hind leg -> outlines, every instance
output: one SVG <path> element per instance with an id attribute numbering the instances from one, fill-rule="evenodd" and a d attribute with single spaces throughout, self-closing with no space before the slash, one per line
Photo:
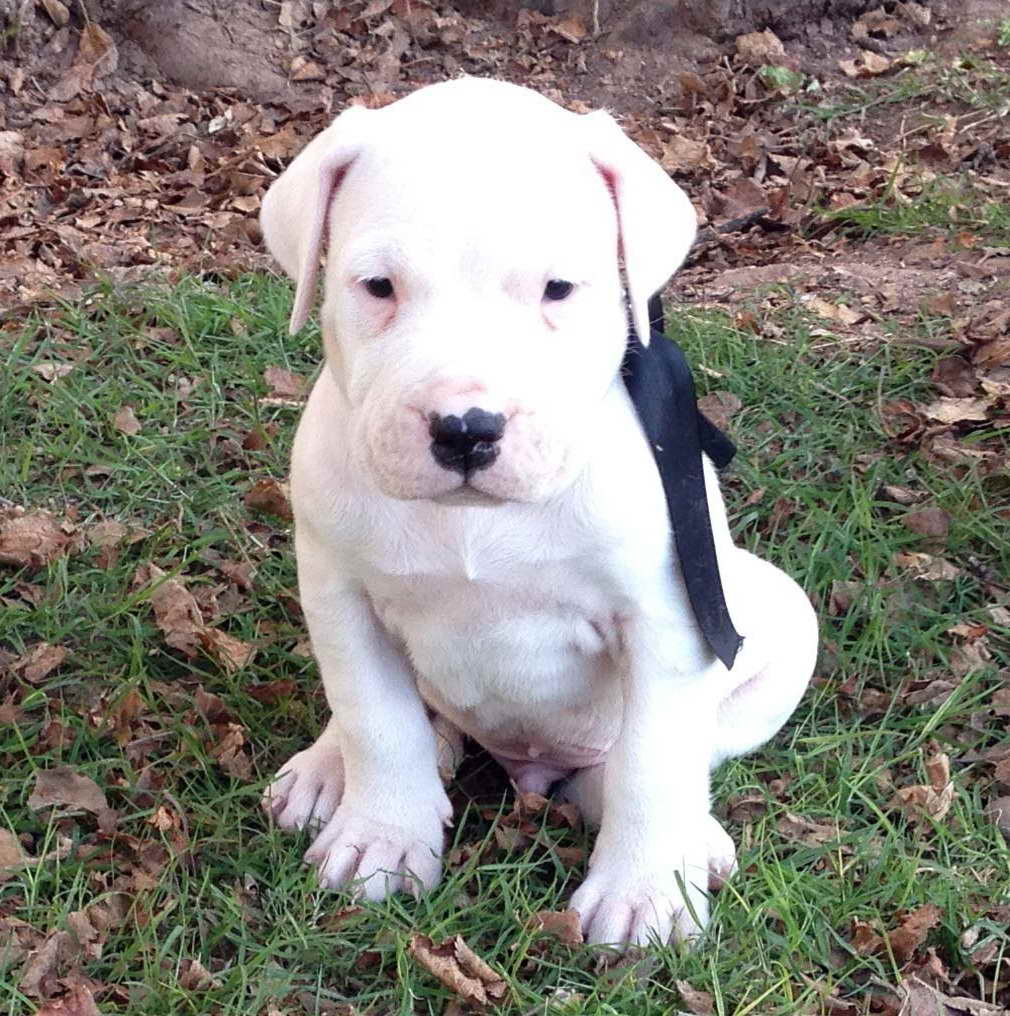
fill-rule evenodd
<path id="1" fill-rule="evenodd" d="M 731 603 L 731 611 L 746 639 L 736 667 L 743 679 L 731 686 L 718 707 L 716 735 L 711 762 L 712 769 L 728 758 L 745 754 L 771 739 L 791 716 L 807 687 L 816 662 L 818 635 L 816 615 L 805 593 L 792 579 L 771 564 L 744 551 L 736 551 L 740 556 L 735 563 L 745 578 L 738 584 L 753 594 L 744 602 Z"/>
<path id="2" fill-rule="evenodd" d="M 733 617 L 746 640 L 732 671 L 711 679 L 727 681 L 727 688 L 717 708 L 717 720 L 708 762 L 713 769 L 728 758 L 739 756 L 760 746 L 775 735 L 795 709 L 812 675 L 817 649 L 817 623 L 813 609 L 801 588 L 780 570 L 745 551 L 736 550 L 727 574 L 729 590 L 743 592 L 730 604 Z M 603 811 L 604 765 L 581 770 L 562 786 L 561 795 L 576 804 L 588 824 L 599 825 Z M 735 850 L 732 840 L 714 817 L 710 816 L 706 837 L 710 886 L 715 887 L 731 875 L 735 867 Z"/>
<path id="3" fill-rule="evenodd" d="M 604 769 L 603 764 L 579 771 L 561 786 L 560 794 L 565 800 L 576 804 L 582 817 L 587 824 L 598 827 L 602 820 Z M 705 834 L 708 852 L 709 889 L 718 889 L 731 876 L 736 867 L 735 848 L 732 840 L 715 818 L 709 815 L 709 824 Z"/>

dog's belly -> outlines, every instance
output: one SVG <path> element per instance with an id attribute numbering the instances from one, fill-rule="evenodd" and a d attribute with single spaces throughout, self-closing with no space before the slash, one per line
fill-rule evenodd
<path id="1" fill-rule="evenodd" d="M 600 763 L 616 737 L 621 716 L 621 690 L 617 664 L 617 634 L 613 619 L 588 611 L 538 587 L 535 578 L 522 588 L 511 589 L 428 577 L 390 582 L 372 601 L 384 627 L 402 643 L 414 666 L 420 691 L 427 704 L 490 751 L 523 789 L 538 789 L 576 769 Z"/>

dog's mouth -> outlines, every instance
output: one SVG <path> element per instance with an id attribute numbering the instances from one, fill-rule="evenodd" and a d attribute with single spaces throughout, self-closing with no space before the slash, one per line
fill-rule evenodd
<path id="1" fill-rule="evenodd" d="M 494 507 L 504 503 L 506 499 L 484 492 L 471 485 L 468 481 L 465 481 L 452 490 L 435 496 L 431 500 L 435 503 L 448 506 L 465 506 Z"/>

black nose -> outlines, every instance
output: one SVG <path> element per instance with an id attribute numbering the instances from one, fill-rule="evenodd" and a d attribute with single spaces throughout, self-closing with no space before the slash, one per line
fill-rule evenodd
<path id="1" fill-rule="evenodd" d="M 430 414 L 429 434 L 432 438 L 431 451 L 434 458 L 443 468 L 460 473 L 464 476 L 492 465 L 499 453 L 498 443 L 505 430 L 505 416 L 500 413 L 491 413 L 473 406 L 465 412 L 463 416 Z"/>

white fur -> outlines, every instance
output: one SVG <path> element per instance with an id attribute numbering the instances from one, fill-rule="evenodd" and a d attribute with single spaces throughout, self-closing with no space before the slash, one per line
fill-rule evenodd
<path id="1" fill-rule="evenodd" d="M 680 189 L 602 113 L 573 115 L 531 91 L 498 82 L 466 79 L 428 87 L 382 110 L 346 112 L 311 143 L 269 190 L 261 217 L 267 244 L 299 286 L 292 326 L 300 326 L 312 301 L 319 256 L 328 248 L 321 318 L 327 361 L 298 429 L 291 472 L 301 599 L 333 718 L 315 744 L 292 758 L 267 792 L 265 804 L 284 828 L 321 827 L 307 854 L 328 886 L 355 880 L 366 897 L 432 886 L 440 876 L 443 827 L 452 817 L 437 767 L 453 754 L 453 726 L 488 747 L 526 788 L 571 772 L 565 791 L 600 828 L 587 878 L 573 899 L 589 941 L 619 944 L 695 935 L 706 922 L 708 873 L 725 877 L 733 867 L 733 845 L 709 813 L 708 772 L 714 764 L 765 742 L 790 715 L 809 679 L 816 649 L 816 621 L 805 596 L 785 574 L 732 545 L 714 470 L 706 462 L 708 494 L 723 583 L 744 647 L 731 672 L 714 659 L 698 631 L 677 566 L 660 479 L 618 372 L 625 339 L 621 258 L 640 335 L 647 335 L 645 303 L 683 259 L 695 232 L 693 210 Z M 461 414 L 472 404 L 507 418 L 498 459 L 464 483 L 430 454 L 429 414 Z M 551 278 L 578 284 L 563 302 L 541 299 Z M 369 296 L 363 279 L 390 278 L 395 297 Z"/>

